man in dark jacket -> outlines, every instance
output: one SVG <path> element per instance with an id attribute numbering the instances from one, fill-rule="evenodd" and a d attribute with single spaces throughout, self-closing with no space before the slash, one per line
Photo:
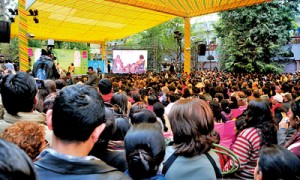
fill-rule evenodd
<path id="1" fill-rule="evenodd" d="M 100 80 L 98 85 L 99 91 L 102 97 L 104 102 L 106 103 L 110 103 L 110 101 L 113 95 L 112 90 L 112 83 L 109 79 L 105 78 L 104 78 Z"/>
<path id="2" fill-rule="evenodd" d="M 36 78 L 44 80 L 49 79 L 53 79 L 51 80 L 58 79 L 60 76 L 60 74 L 59 74 L 53 61 L 50 56 L 51 56 L 51 51 L 46 50 L 42 49 L 42 53 L 40 58 L 34 63 L 33 68 L 32 75 Z"/>
<path id="3" fill-rule="evenodd" d="M 89 78 L 87 82 L 84 84 L 89 85 L 95 87 L 96 87 L 97 83 L 97 77 L 98 79 L 97 73 L 92 69 L 94 68 L 90 66 L 89 68 L 88 66 L 88 72 Z"/>
<path id="4" fill-rule="evenodd" d="M 88 154 L 91 150 L 96 142 L 99 141 L 99 137 L 105 128 L 105 113 L 103 101 L 95 89 L 89 86 L 77 85 L 71 85 L 61 90 L 54 103 L 53 110 L 49 110 L 46 115 L 46 119 L 49 129 L 53 130 L 53 142 L 52 149 L 46 149 L 40 154 L 35 163 L 39 179 L 53 179 L 57 180 L 66 179 L 129 179 L 122 172 L 118 172 L 115 168 L 109 166 L 99 159 L 93 156 L 88 156 Z"/>

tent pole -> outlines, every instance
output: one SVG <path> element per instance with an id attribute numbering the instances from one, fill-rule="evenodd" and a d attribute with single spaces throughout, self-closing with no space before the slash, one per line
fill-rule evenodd
<path id="1" fill-rule="evenodd" d="M 18 30 L 19 38 L 18 37 L 19 45 L 19 63 L 20 71 L 27 71 L 30 67 L 29 68 L 28 51 L 28 40 L 27 33 L 28 29 L 27 18 L 27 12 L 25 9 L 25 0 L 19 0 L 18 6 L 19 18 Z"/>
<path id="2" fill-rule="evenodd" d="M 191 18 L 188 17 L 184 18 L 184 72 L 190 73 L 191 69 L 190 67 L 191 61 L 191 39 L 190 41 L 191 29 L 190 19 Z"/>

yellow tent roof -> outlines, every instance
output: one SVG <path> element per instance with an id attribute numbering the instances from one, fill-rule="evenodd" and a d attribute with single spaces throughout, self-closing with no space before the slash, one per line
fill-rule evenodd
<path id="1" fill-rule="evenodd" d="M 136 33 L 140 32 L 172 19 L 177 16 L 186 17 L 192 17 L 235 8 L 251 5 L 268 1 L 269 0 L 37 0 L 29 9 L 37 9 L 39 13 L 38 15 L 39 23 L 35 23 L 32 16 L 27 16 L 28 26 L 28 32 L 34 34 L 36 39 L 51 39 L 63 41 L 99 43 L 109 40 L 120 39 Z M 18 36 L 18 19 L 12 26 L 12 36 Z"/>

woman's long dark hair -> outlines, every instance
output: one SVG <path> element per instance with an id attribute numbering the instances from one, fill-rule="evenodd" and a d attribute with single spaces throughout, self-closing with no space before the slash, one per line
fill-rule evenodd
<path id="1" fill-rule="evenodd" d="M 166 126 L 166 121 L 164 117 L 164 107 L 160 102 L 156 102 L 153 106 L 153 110 L 156 115 L 156 116 L 160 118 L 162 122 L 164 127 L 163 126 L 164 132 L 166 132 L 168 131 L 168 128 Z"/>
<path id="2" fill-rule="evenodd" d="M 270 145 L 268 146 L 264 146 L 262 149 L 260 154 L 260 158 L 258 164 L 258 169 L 262 174 L 262 180 L 279 179 L 285 180 L 296 179 L 300 180 L 300 172 L 299 170 L 300 162 L 296 155 L 291 152 L 285 148 L 280 146 L 274 145 Z"/>
<path id="3" fill-rule="evenodd" d="M 123 114 L 127 114 L 128 108 L 128 98 L 125 93 L 117 92 L 116 94 L 115 92 L 110 101 L 110 102 L 112 105 L 116 105 L 115 104 L 119 106 L 121 109 L 123 113 Z"/>
<path id="4" fill-rule="evenodd" d="M 141 179 L 150 178 L 156 175 L 157 171 L 158 171 L 158 167 L 163 160 L 165 153 L 165 144 L 163 135 L 160 129 L 155 126 L 155 125 L 147 123 L 143 123 L 136 125 L 132 126 L 126 135 L 124 142 L 126 155 L 126 159 L 128 164 L 128 169 L 130 176 L 134 179 Z"/>
<path id="5" fill-rule="evenodd" d="M 221 102 L 221 106 L 222 112 L 223 110 L 226 114 L 230 114 L 231 110 L 229 107 L 229 101 L 225 99 L 224 98 Z"/>
<path id="6" fill-rule="evenodd" d="M 257 128 L 261 130 L 261 136 L 262 138 L 261 145 L 270 144 L 277 144 L 277 140 L 275 120 L 273 118 L 272 114 L 270 110 L 270 105 L 269 107 L 268 102 L 258 99 L 256 100 L 250 101 L 247 110 L 246 122 L 246 126 L 244 126 L 244 129 L 248 128 L 253 127 Z"/>
<path id="7" fill-rule="evenodd" d="M 214 117 L 216 122 L 220 122 L 222 121 L 222 117 L 221 110 L 220 106 L 218 102 L 213 100 L 214 101 L 210 101 L 210 106 L 213 112 Z"/>

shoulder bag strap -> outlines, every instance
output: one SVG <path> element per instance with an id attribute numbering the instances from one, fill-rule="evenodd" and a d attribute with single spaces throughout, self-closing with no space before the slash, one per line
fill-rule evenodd
<path id="1" fill-rule="evenodd" d="M 162 174 L 165 175 L 166 174 L 168 170 L 177 158 L 178 157 L 175 153 L 175 151 L 167 160 L 167 161 L 163 163 L 163 165 Z"/>
<path id="2" fill-rule="evenodd" d="M 212 165 L 214 169 L 217 179 L 222 178 L 223 177 L 221 172 L 219 168 L 217 166 L 215 161 L 211 156 L 209 153 L 205 153 L 206 156 Z"/>

